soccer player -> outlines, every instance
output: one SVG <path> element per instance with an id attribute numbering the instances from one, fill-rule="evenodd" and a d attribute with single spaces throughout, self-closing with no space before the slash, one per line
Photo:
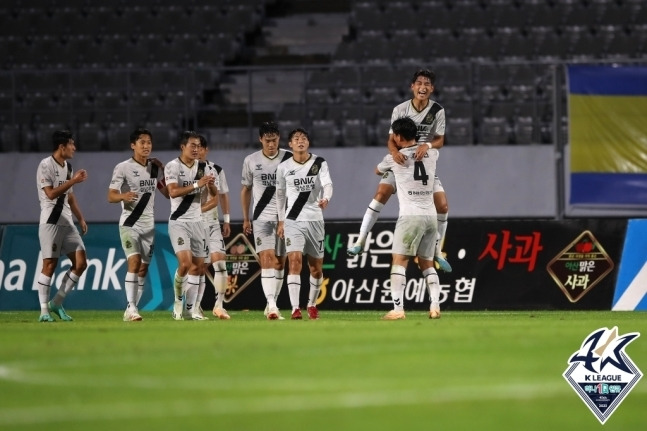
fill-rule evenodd
<path id="1" fill-rule="evenodd" d="M 299 302 L 303 255 L 306 254 L 310 273 L 309 281 L 310 287 L 307 306 L 308 317 L 312 320 L 320 318 L 316 304 L 323 280 L 323 263 L 325 234 L 322 210 L 328 206 L 333 193 L 333 186 L 327 163 L 324 159 L 309 152 L 310 141 L 307 131 L 300 127 L 291 131 L 287 138 L 294 155 L 278 165 L 276 174 L 277 186 L 278 236 L 285 239 L 286 248 L 289 265 L 287 282 L 292 311 L 291 318 L 297 320 L 302 319 Z"/>
<path id="2" fill-rule="evenodd" d="M 223 211 L 223 222 L 222 231 L 219 220 L 218 207 L 207 210 L 202 213 L 203 220 L 206 224 L 209 237 L 208 243 L 209 253 L 206 260 L 203 273 L 200 277 L 200 283 L 197 301 L 197 306 L 194 310 L 193 316 L 194 320 L 206 320 L 200 304 L 203 296 L 206 282 L 204 274 L 209 274 L 214 287 L 216 299 L 212 314 L 222 320 L 227 320 L 231 317 L 223 307 L 227 284 L 226 253 L 223 237 L 229 237 L 231 232 L 230 221 L 230 213 L 228 187 L 224 170 L 219 166 L 207 160 L 208 144 L 206 137 L 200 134 L 199 160 L 206 163 L 216 174 L 218 178 L 218 205 Z M 202 194 L 203 206 L 211 196 L 209 192 Z M 211 278 L 209 266 L 213 267 L 214 274 Z"/>
<path id="3" fill-rule="evenodd" d="M 434 178 L 438 153 L 428 148 L 426 144 L 416 143 L 417 126 L 411 118 L 406 117 L 395 120 L 392 124 L 393 139 L 405 159 L 403 164 L 395 163 L 393 155 L 387 155 L 375 170 L 382 174 L 390 170 L 394 177 L 398 191 L 399 215 L 393 236 L 392 263 L 390 277 L 391 291 L 394 308 L 382 318 L 388 320 L 406 319 L 403 304 L 403 296 L 406 284 L 406 269 L 409 259 L 414 256 L 418 256 L 418 264 L 426 281 L 431 301 L 429 317 L 433 319 L 440 318 L 440 309 L 439 304 L 440 286 L 433 260 L 437 235 L 437 213 L 432 197 L 434 190 Z M 419 161 L 416 155 L 421 147 L 426 152 Z"/>
<path id="4" fill-rule="evenodd" d="M 87 267 L 87 261 L 85 247 L 80 234 L 74 224 L 72 214 L 76 217 L 83 235 L 87 234 L 88 228 L 73 191 L 73 186 L 86 180 L 89 174 L 82 169 L 74 173 L 68 160 L 73 158 L 76 150 L 72 133 L 66 129 L 52 133 L 53 154 L 40 162 L 37 173 L 37 185 L 41 211 L 39 227 L 39 239 L 42 257 L 42 269 L 37 279 L 37 285 L 40 308 L 39 322 L 53 322 L 52 313 L 64 321 L 73 321 L 72 317 L 67 314 L 62 305 L 65 297 L 72 290 Z M 65 255 L 71 260 L 71 266 L 65 274 L 61 285 L 53 299 L 49 301 L 51 280 L 61 254 Z"/>
<path id="5" fill-rule="evenodd" d="M 127 306 L 123 316 L 123 321 L 142 321 L 138 308 L 138 304 L 142 296 L 149 265 L 153 254 L 155 234 L 154 205 L 156 188 L 168 199 L 169 195 L 164 182 L 164 166 L 157 158 L 149 158 L 153 147 L 151 130 L 137 127 L 130 135 L 129 140 L 133 154 L 131 158 L 116 165 L 114 169 L 108 191 L 108 203 L 121 203 L 122 210 L 119 225 L 121 242 L 127 261 L 127 271 L 125 279 L 125 287 Z"/>
<path id="6" fill-rule="evenodd" d="M 283 319 L 276 304 L 284 279 L 284 269 L 286 256 L 284 240 L 277 236 L 278 213 L 276 203 L 276 173 L 278 165 L 292 156 L 291 152 L 279 148 L 280 134 L 278 127 L 275 122 L 263 122 L 259 128 L 259 139 L 262 149 L 247 156 L 243 161 L 241 198 L 243 221 L 243 232 L 247 235 L 254 233 L 255 250 L 260 259 L 262 288 L 267 301 L 265 312 L 266 317 L 270 320 Z M 250 204 L 253 196 L 253 213 L 250 219 Z"/>
<path id="7" fill-rule="evenodd" d="M 208 233 L 201 214 L 217 206 L 218 200 L 218 181 L 215 172 L 204 162 L 198 161 L 200 142 L 199 135 L 193 131 L 184 131 L 180 138 L 180 156 L 166 164 L 165 179 L 171 202 L 171 212 L 168 226 L 170 239 L 179 264 L 173 282 L 175 298 L 172 315 L 175 320 L 184 320 L 183 311 L 183 296 L 186 301 L 186 314 L 193 316 L 199 288 L 200 276 L 204 270 L 204 261 L 207 256 Z M 201 194 L 206 193 L 208 188 L 211 196 L 205 204 L 201 204 Z"/>
<path id="8" fill-rule="evenodd" d="M 392 124 L 396 119 L 407 117 L 413 119 L 418 128 L 417 141 L 425 144 L 427 148 L 421 145 L 414 155 L 416 161 L 420 161 L 427 151 L 436 152 L 444 145 L 445 123 L 445 109 L 430 98 L 434 90 L 435 80 L 435 74 L 427 69 L 419 69 L 414 73 L 411 82 L 412 99 L 397 105 L 393 110 L 391 120 Z M 387 171 L 383 175 L 373 199 L 369 205 L 362 222 L 358 239 L 354 245 L 347 250 L 348 255 L 354 256 L 362 253 L 368 233 L 376 222 L 381 210 L 392 194 L 396 193 L 396 188 L 392 173 Z M 439 268 L 447 273 L 452 271 L 451 266 L 444 257 L 441 250 L 444 243 L 447 224 L 448 205 L 445 192 L 439 179 L 435 174 L 433 183 L 434 187 L 433 199 L 436 207 L 438 220 L 438 237 L 436 242 L 434 259 Z M 398 149 L 394 139 L 393 130 L 389 130 L 388 148 L 396 163 L 401 164 L 405 163 L 405 156 Z"/>

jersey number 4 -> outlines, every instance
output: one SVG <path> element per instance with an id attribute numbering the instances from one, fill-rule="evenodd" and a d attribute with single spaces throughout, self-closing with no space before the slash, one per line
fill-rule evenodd
<path id="1" fill-rule="evenodd" d="M 425 167 L 422 161 L 415 161 L 414 164 L 414 172 L 413 176 L 414 180 L 421 180 L 423 185 L 427 185 L 427 182 L 429 178 L 429 176 L 427 175 Z"/>

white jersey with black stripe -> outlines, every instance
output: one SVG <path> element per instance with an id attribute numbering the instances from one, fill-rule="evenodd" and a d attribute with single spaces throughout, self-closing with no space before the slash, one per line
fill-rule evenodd
<path id="1" fill-rule="evenodd" d="M 221 195 L 229 192 L 228 186 L 224 169 L 218 165 L 210 161 L 206 161 L 206 163 L 216 174 L 218 186 L 218 194 Z M 203 220 L 209 224 L 219 223 L 219 214 L 218 210 L 221 204 L 209 210 L 202 213 Z M 208 199 L 212 197 L 208 189 L 207 189 L 206 193 L 202 193 L 201 198 L 201 202 L 204 204 Z"/>
<path id="2" fill-rule="evenodd" d="M 279 149 L 277 155 L 272 158 L 265 155 L 262 150 L 258 151 L 246 156 L 243 163 L 241 184 L 246 187 L 251 187 L 253 199 L 252 215 L 251 219 L 262 221 L 277 221 L 278 217 L 276 205 L 276 201 L 277 169 L 280 163 L 286 159 L 286 157 L 291 157 L 292 153 L 283 149 Z"/>
<path id="3" fill-rule="evenodd" d="M 156 191 L 158 184 L 163 178 L 163 173 L 161 169 L 157 169 L 156 175 L 150 176 L 154 165 L 149 159 L 144 166 L 132 157 L 120 163 L 115 166 L 109 188 L 123 193 L 131 191 L 137 193 L 137 199 L 133 202 L 121 201 L 122 211 L 119 223 L 122 227 L 127 220 L 129 225 L 145 231 L 150 230 L 154 228 L 154 204 Z M 150 194 L 145 207 L 136 211 L 141 215 L 136 214 L 129 220 L 133 212 L 147 193 Z"/>
<path id="4" fill-rule="evenodd" d="M 313 166 L 319 157 L 311 153 L 309 159 L 303 163 L 296 162 L 292 157 L 279 164 L 276 172 L 277 182 L 277 189 L 284 190 L 287 202 L 286 219 L 301 221 L 316 221 L 323 220 L 323 213 L 317 202 L 322 198 L 324 186 L 332 184 L 327 162 L 321 158 L 320 167 Z"/>
<path id="5" fill-rule="evenodd" d="M 446 123 L 444 108 L 440 104 L 430 99 L 428 104 L 423 110 L 418 111 L 413 104 L 411 99 L 396 106 L 393 110 L 391 118 L 391 123 L 400 118 L 411 118 L 417 126 L 418 130 L 418 134 L 416 140 L 421 143 L 431 142 L 435 136 L 444 136 Z M 392 134 L 394 130 L 390 129 L 388 133 Z M 432 150 L 437 152 L 437 149 Z"/>
<path id="6" fill-rule="evenodd" d="M 74 173 L 68 167 L 68 162 L 66 161 L 61 165 L 55 160 L 53 156 L 49 156 L 39 163 L 37 174 L 37 182 L 38 196 L 41 210 L 40 219 L 40 224 L 53 224 L 61 226 L 74 226 L 71 209 L 68 200 L 68 195 L 73 192 L 72 186 L 60 197 L 63 199 L 49 199 L 43 189 L 48 186 L 55 188 L 65 183 L 68 179 L 68 171 L 70 179 Z"/>
<path id="7" fill-rule="evenodd" d="M 198 221 L 202 220 L 201 202 L 201 193 L 206 193 L 206 186 L 192 191 L 188 194 L 180 197 L 170 198 L 171 206 L 170 220 L 194 221 Z M 175 182 L 180 187 L 185 187 L 191 185 L 195 182 L 199 167 L 201 164 L 197 159 L 191 166 L 184 164 L 178 157 L 168 163 L 165 168 L 165 179 L 167 186 Z M 204 172 L 199 176 L 208 175 L 213 175 L 216 179 L 214 185 L 218 187 L 218 178 L 213 169 L 204 163 Z"/>
<path id="8" fill-rule="evenodd" d="M 422 215 L 436 215 L 436 211 L 433 196 L 434 178 L 438 156 L 438 151 L 428 150 L 421 161 L 415 161 L 415 152 L 420 144 L 398 150 L 407 157 L 403 165 L 396 163 L 391 155 L 387 155 L 376 167 L 382 173 L 392 170 L 397 185 L 399 205 L 399 216 Z"/>

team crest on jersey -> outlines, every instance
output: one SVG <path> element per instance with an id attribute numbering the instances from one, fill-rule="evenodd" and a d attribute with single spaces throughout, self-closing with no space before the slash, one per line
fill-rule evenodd
<path id="1" fill-rule="evenodd" d="M 256 240 L 256 245 L 259 246 L 262 244 L 262 241 L 260 237 L 257 237 Z"/>
<path id="2" fill-rule="evenodd" d="M 311 169 L 312 175 L 317 175 L 318 171 L 319 171 L 319 167 L 316 165 L 312 165 Z"/>
<path id="3" fill-rule="evenodd" d="M 184 239 L 181 237 L 179 237 L 177 241 L 177 244 L 180 246 L 184 245 Z"/>
<path id="4" fill-rule="evenodd" d="M 125 243 L 125 247 L 129 249 L 132 247 L 132 242 L 129 240 L 128 239 Z"/>
<path id="5" fill-rule="evenodd" d="M 642 377 L 642 373 L 625 352 L 626 346 L 640 335 L 637 331 L 619 336 L 617 326 L 611 329 L 604 327 L 594 331 L 585 338 L 580 347 L 570 358 L 568 362 L 569 366 L 562 375 L 599 421 L 602 425 L 611 415 Z"/>
<path id="6" fill-rule="evenodd" d="M 435 113 L 432 113 L 431 111 L 425 116 L 424 123 L 429 124 L 430 124 L 434 121 L 435 117 Z"/>
<path id="7" fill-rule="evenodd" d="M 198 169 L 196 178 L 200 178 L 204 176 L 204 169 Z"/>

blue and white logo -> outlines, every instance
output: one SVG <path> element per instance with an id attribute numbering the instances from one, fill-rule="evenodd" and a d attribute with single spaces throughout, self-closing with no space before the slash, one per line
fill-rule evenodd
<path id="1" fill-rule="evenodd" d="M 611 329 L 605 328 L 597 329 L 586 337 L 579 350 L 572 355 L 568 362 L 569 366 L 562 375 L 603 425 L 642 377 L 642 373 L 625 352 L 626 346 L 641 335 L 637 332 L 618 335 L 617 326 Z"/>

